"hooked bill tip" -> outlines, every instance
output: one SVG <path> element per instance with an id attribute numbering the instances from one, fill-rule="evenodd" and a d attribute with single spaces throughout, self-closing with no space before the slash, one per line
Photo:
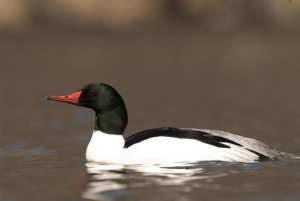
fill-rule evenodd
<path id="1" fill-rule="evenodd" d="M 44 98 L 45 102 L 47 100 L 51 100 L 50 96 L 45 96 Z"/>

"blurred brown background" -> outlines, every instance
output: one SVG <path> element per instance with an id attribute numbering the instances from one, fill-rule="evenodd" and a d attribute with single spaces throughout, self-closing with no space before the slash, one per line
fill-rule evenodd
<path id="1" fill-rule="evenodd" d="M 43 0 L 0 0 L 0 62 L 2 122 L 12 122 L 28 109 L 33 116 L 35 107 L 41 118 L 33 117 L 32 121 L 47 121 L 42 119 L 50 115 L 38 107 L 44 107 L 40 98 L 50 93 L 63 93 L 91 82 L 107 82 L 120 90 L 129 108 L 130 119 L 136 124 L 129 124 L 129 131 L 171 123 L 179 126 L 206 127 L 233 130 L 238 127 L 254 127 L 248 124 L 250 112 L 277 102 L 270 97 L 285 98 L 295 106 L 288 110 L 298 111 L 299 67 L 300 37 L 299 33 L 300 17 L 300 1 L 276 0 L 230 0 L 226 1 L 216 0 L 112 0 L 108 1 L 98 0 Z M 238 123 L 225 123 L 229 117 L 226 108 L 227 103 L 231 113 L 235 111 L 240 115 L 231 117 Z M 241 116 L 246 117 L 240 110 L 248 110 L 245 125 L 241 126 Z M 272 119 L 273 115 L 265 114 L 264 121 Z M 287 104 L 282 104 L 283 110 L 287 109 Z M 238 104 L 242 109 L 234 109 Z M 217 125 L 218 118 L 222 125 Z M 11 127 L 5 123 L 3 127 Z M 256 112 L 254 118 L 259 118 Z M 273 126 L 280 125 L 272 122 Z M 52 106 L 62 108 L 66 106 Z M 266 112 L 260 109 L 259 113 Z M 42 110 L 46 115 L 40 114 Z"/>
<path id="2" fill-rule="evenodd" d="M 169 22 L 185 23 L 210 30 L 223 31 L 258 27 L 261 28 L 299 28 L 300 8 L 300 2 L 297 0 L 266 0 L 262 1 L 254 0 L 229 0 L 227 1 L 217 0 L 117 0 L 103 1 L 105 0 L 62 0 L 0 0 L 0 25 L 1 29 L 17 29 L 26 30 L 53 24 L 65 27 L 96 28 L 107 28 L 126 29 L 138 26 L 146 26 Z"/>
<path id="3" fill-rule="evenodd" d="M 128 105 L 130 120 L 127 135 L 137 130 L 165 125 L 222 129 L 238 133 L 251 133 L 252 137 L 265 135 L 271 139 L 278 131 L 278 138 L 284 138 L 285 129 L 294 128 L 289 124 L 298 125 L 299 100 L 298 95 L 299 86 L 300 38 L 299 32 L 300 18 L 300 1 L 276 0 L 230 0 L 226 1 L 216 0 L 112 0 L 108 1 L 98 0 L 43 0 L 0 0 L 0 48 L 1 120 L 3 129 L 7 129 L 6 135 L 17 129 L 12 136 L 23 134 L 11 122 L 21 121 L 25 127 L 34 123 L 32 136 L 36 136 L 34 129 L 46 122 L 62 116 L 52 113 L 58 109 L 69 109 L 62 114 L 73 115 L 73 111 L 83 110 L 62 105 L 50 104 L 45 107 L 42 97 L 51 94 L 61 94 L 71 91 L 91 82 L 104 82 L 112 85 L 119 90 Z M 293 121 L 282 121 L 289 117 L 278 118 L 286 113 L 298 118 Z M 64 121 L 70 118 L 64 117 L 58 121 Z M 271 130 L 259 130 L 267 128 L 269 125 Z"/>

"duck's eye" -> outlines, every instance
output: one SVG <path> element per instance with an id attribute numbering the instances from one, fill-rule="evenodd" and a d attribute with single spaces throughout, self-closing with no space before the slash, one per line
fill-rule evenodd
<path id="1" fill-rule="evenodd" d="M 95 91 L 93 90 L 89 90 L 91 91 L 88 91 L 87 95 L 91 97 L 95 95 Z"/>

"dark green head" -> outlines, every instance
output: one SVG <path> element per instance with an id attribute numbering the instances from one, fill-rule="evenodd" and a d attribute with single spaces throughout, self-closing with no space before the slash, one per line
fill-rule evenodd
<path id="1" fill-rule="evenodd" d="M 50 96 L 46 97 L 47 100 L 51 100 L 68 103 L 79 106 L 90 108 L 95 111 L 96 115 L 95 129 L 106 133 L 115 134 L 122 134 L 127 126 L 128 120 L 126 107 L 124 102 L 122 98 L 118 92 L 112 87 L 106 84 L 101 83 L 99 84 L 90 84 L 75 92 L 69 95 L 63 96 Z"/>

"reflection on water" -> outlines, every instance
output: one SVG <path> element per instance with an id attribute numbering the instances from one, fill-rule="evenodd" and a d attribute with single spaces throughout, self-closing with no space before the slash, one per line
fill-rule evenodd
<path id="1" fill-rule="evenodd" d="M 189 188 L 189 183 L 196 180 L 196 184 L 201 185 L 199 181 L 209 182 L 209 183 L 213 182 L 215 178 L 223 177 L 241 172 L 243 170 L 255 169 L 260 165 L 256 164 L 240 164 L 217 162 L 209 162 L 205 163 L 192 164 L 182 163 L 170 164 L 162 166 L 156 165 L 132 165 L 108 164 L 86 163 L 87 171 L 89 176 L 89 180 L 85 190 L 82 194 L 82 197 L 86 199 L 97 200 L 115 200 L 130 196 L 149 186 L 157 186 L 155 188 L 173 186 L 184 187 Z M 219 188 L 216 186 L 211 186 L 213 188 Z"/>
<path id="2" fill-rule="evenodd" d="M 283 199 L 300 200 L 298 193 L 299 184 L 296 180 L 300 175 L 294 172 L 299 170 L 300 160 L 293 160 L 291 161 L 277 161 L 265 163 L 254 163 L 250 164 L 242 163 L 205 162 L 194 164 L 171 164 L 167 166 L 118 165 L 87 163 L 88 182 L 82 193 L 82 198 L 92 200 L 133 200 L 137 199 L 150 200 L 195 200 L 205 197 L 214 200 L 222 198 L 229 200 L 244 200 L 245 197 L 248 200 L 272 200 L 278 196 L 276 189 L 282 192 L 279 197 Z M 286 179 L 291 180 L 289 179 L 294 178 L 294 182 L 288 182 L 289 188 L 286 188 Z"/>

